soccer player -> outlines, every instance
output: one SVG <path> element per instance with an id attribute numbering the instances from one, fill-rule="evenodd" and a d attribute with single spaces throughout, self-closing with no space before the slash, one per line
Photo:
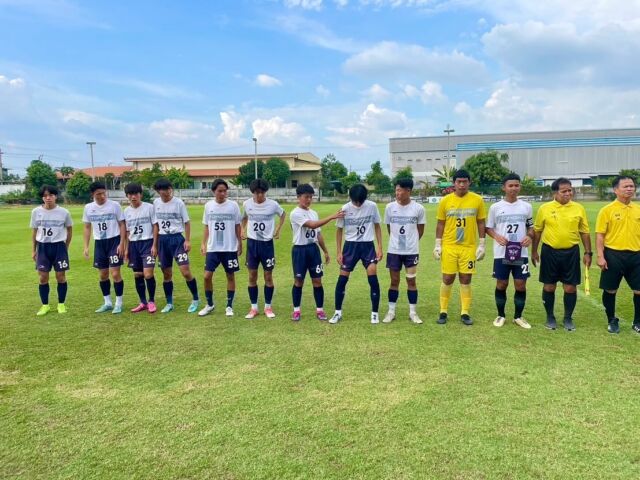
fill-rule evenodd
<path id="1" fill-rule="evenodd" d="M 619 320 L 615 315 L 616 293 L 623 277 L 633 292 L 634 317 L 632 330 L 640 334 L 640 205 L 632 201 L 636 193 L 635 179 L 628 176 L 616 176 L 613 181 L 613 190 L 616 196 L 615 200 L 601 209 L 598 215 L 596 223 L 596 241 L 597 263 L 602 272 L 600 278 L 600 287 L 603 291 L 602 299 L 608 321 L 608 333 L 619 333 Z"/>
<path id="2" fill-rule="evenodd" d="M 68 210 L 56 204 L 59 192 L 56 186 L 44 185 L 40 189 L 39 194 L 43 201 L 43 205 L 37 207 L 32 210 L 30 225 L 32 229 L 32 257 L 36 264 L 36 269 L 39 274 L 39 293 L 42 304 L 36 315 L 41 316 L 45 315 L 50 311 L 49 298 L 49 273 L 53 267 L 56 275 L 58 300 L 57 312 L 62 314 L 67 312 L 65 301 L 67 293 L 67 282 L 65 273 L 69 268 L 68 250 L 72 237 L 72 220 Z"/>
<path id="3" fill-rule="evenodd" d="M 251 182 L 249 188 L 254 197 L 245 201 L 243 205 L 243 215 L 242 219 L 243 239 L 247 239 L 246 258 L 246 264 L 249 270 L 248 291 L 251 304 L 251 308 L 245 318 L 250 319 L 255 318 L 258 314 L 258 292 L 257 281 L 259 264 L 262 265 L 264 276 L 264 313 L 269 318 L 276 318 L 271 305 L 274 291 L 273 277 L 272 272 L 275 266 L 275 253 L 273 239 L 278 239 L 286 216 L 285 212 L 276 201 L 266 198 L 266 193 L 269 189 L 269 184 L 266 180 L 259 178 Z M 274 220 L 275 215 L 279 217 L 279 222 L 276 228 Z"/>
<path id="4" fill-rule="evenodd" d="M 397 301 L 399 296 L 400 273 L 404 265 L 407 285 L 407 295 L 409 303 L 409 318 L 412 323 L 419 324 L 423 323 L 416 311 L 418 299 L 418 293 L 416 284 L 417 268 L 419 261 L 419 242 L 424 232 L 426 220 L 423 206 L 410 199 L 414 184 L 412 179 L 400 179 L 395 182 L 395 201 L 388 204 L 385 209 L 384 222 L 387 226 L 389 237 L 386 265 L 390 274 L 390 286 L 388 292 L 389 309 L 382 323 L 391 323 L 395 318 Z"/>
<path id="5" fill-rule="evenodd" d="M 186 283 L 192 295 L 192 301 L 187 311 L 192 314 L 197 311 L 199 304 L 197 281 L 192 274 L 190 268 L 189 254 L 191 250 L 190 233 L 190 219 L 184 202 L 180 199 L 173 196 L 173 188 L 171 182 L 164 177 L 155 181 L 154 188 L 160 198 L 156 198 L 153 202 L 159 235 L 158 250 L 158 256 L 163 276 L 163 288 L 167 303 L 160 313 L 169 313 L 174 309 L 173 300 L 173 284 L 172 265 L 175 260 Z"/>
<path id="6" fill-rule="evenodd" d="M 89 259 L 90 240 L 92 231 L 94 240 L 94 261 L 93 266 L 99 270 L 99 285 L 105 302 L 94 313 L 102 313 L 110 311 L 114 314 L 122 313 L 124 284 L 121 274 L 126 237 L 126 232 L 123 213 L 119 203 L 108 199 L 105 182 L 95 181 L 90 185 L 89 190 L 94 202 L 86 204 L 84 208 L 83 217 L 84 229 L 83 233 L 84 247 L 83 252 L 85 259 Z M 112 279 L 116 298 L 114 307 L 110 295 L 110 274 Z"/>
<path id="7" fill-rule="evenodd" d="M 225 312 L 226 316 L 233 316 L 233 301 L 235 293 L 235 272 L 239 270 L 239 257 L 242 253 L 241 224 L 240 208 L 236 202 L 227 199 L 228 183 L 222 179 L 216 179 L 213 183 L 211 188 L 215 198 L 206 203 L 203 216 L 204 232 L 201 248 L 201 253 L 206 256 L 204 278 L 206 300 L 208 304 L 197 314 L 201 316 L 207 315 L 214 309 L 213 292 L 213 274 L 221 263 L 227 276 L 227 304 Z"/>
<path id="8" fill-rule="evenodd" d="M 438 207 L 435 247 L 433 253 L 435 259 L 441 260 L 442 282 L 440 289 L 440 313 L 437 324 L 445 324 L 448 319 L 447 311 L 453 283 L 457 273 L 459 278 L 460 286 L 461 320 L 464 325 L 471 326 L 473 322 L 469 314 L 472 299 L 471 286 L 472 275 L 476 272 L 476 261 L 482 260 L 485 255 L 485 225 L 486 211 L 482 196 L 469 191 L 471 180 L 468 172 L 462 169 L 456 171 L 453 176 L 454 191 L 443 198 Z M 476 248 L 476 237 L 480 238 Z"/>
<path id="9" fill-rule="evenodd" d="M 589 233 L 589 226 L 584 206 L 572 201 L 573 191 L 571 183 L 567 178 L 560 177 L 550 185 L 555 199 L 540 206 L 536 215 L 534 225 L 535 232 L 531 255 L 534 266 L 540 262 L 539 280 L 543 283 L 542 297 L 547 317 L 545 328 L 555 330 L 557 325 L 554 313 L 556 282 L 562 282 L 564 291 L 564 328 L 568 331 L 575 331 L 575 326 L 572 317 L 577 300 L 576 286 L 581 283 L 580 254 L 579 244 L 581 240 L 585 249 L 582 261 L 586 268 L 590 267 L 592 259 L 591 241 Z M 538 254 L 538 244 L 542 241 L 541 254 Z"/>
<path id="10" fill-rule="evenodd" d="M 345 217 L 336 221 L 336 234 L 337 260 L 340 267 L 340 272 L 335 290 L 335 312 L 329 321 L 330 324 L 337 324 L 342 318 L 342 308 L 346 287 L 350 274 L 360 261 L 366 270 L 370 287 L 370 298 L 372 307 L 371 320 L 372 325 L 379 323 L 378 312 L 380 297 L 380 288 L 377 276 L 377 262 L 382 259 L 382 234 L 380 226 L 381 220 L 377 206 L 374 202 L 367 200 L 368 192 L 365 186 L 361 184 L 355 184 L 349 190 L 350 202 L 344 205 L 341 210 L 345 212 Z M 377 250 L 374 244 L 374 231 L 377 244 Z M 343 246 L 343 232 L 345 241 Z"/>
<path id="11" fill-rule="evenodd" d="M 504 199 L 490 206 L 486 228 L 487 235 L 494 239 L 493 248 L 494 252 L 493 275 L 496 280 L 495 299 L 498 315 L 492 324 L 497 327 L 502 327 L 505 322 L 505 307 L 507 300 L 507 290 L 510 276 L 513 276 L 515 289 L 514 298 L 515 313 L 513 322 L 524 329 L 531 329 L 530 325 L 522 316 L 526 301 L 526 283 L 529 276 L 528 249 L 534 236 L 533 225 L 533 212 L 531 204 L 517 198 L 521 188 L 521 180 L 518 174 L 510 173 L 502 179 L 502 189 L 505 194 Z"/>
<path id="12" fill-rule="evenodd" d="M 135 183 L 128 183 L 124 189 L 130 204 L 125 210 L 124 214 L 128 236 L 127 246 L 125 252 L 125 257 L 128 261 L 128 266 L 134 271 L 135 287 L 140 299 L 140 304 L 130 311 L 136 313 L 146 310 L 152 314 L 157 310 L 155 302 L 156 281 L 154 275 L 154 269 L 156 262 L 158 238 L 158 230 L 155 226 L 156 222 L 154 205 L 142 201 L 142 185 Z M 148 302 L 146 294 L 148 290 Z"/>
<path id="13" fill-rule="evenodd" d="M 296 189 L 298 205 L 291 213 L 290 218 L 293 234 L 292 263 L 294 278 L 294 285 L 292 289 L 293 311 L 291 319 L 296 322 L 301 320 L 301 309 L 302 290 L 307 272 L 309 272 L 313 287 L 313 293 L 316 305 L 316 317 L 321 321 L 328 320 L 323 308 L 324 296 L 324 290 L 322 285 L 323 267 L 319 246 L 324 253 L 326 265 L 330 262 L 330 257 L 321 232 L 321 227 L 335 219 L 344 218 L 345 213 L 341 210 L 323 219 L 319 219 L 318 213 L 310 208 L 315 192 L 312 186 L 308 184 L 301 184 Z"/>

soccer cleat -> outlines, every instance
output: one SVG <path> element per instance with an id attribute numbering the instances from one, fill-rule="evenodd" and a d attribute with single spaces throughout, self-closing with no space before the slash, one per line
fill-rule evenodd
<path id="1" fill-rule="evenodd" d="M 199 300 L 193 300 L 188 308 L 187 312 L 189 313 L 193 313 L 197 312 L 199 305 Z"/>
<path id="2" fill-rule="evenodd" d="M 395 318 L 395 312 L 390 310 L 389 310 L 383 319 L 382 322 L 386 324 L 391 323 Z"/>
<path id="3" fill-rule="evenodd" d="M 198 312 L 198 316 L 200 316 L 202 317 L 207 315 L 213 311 L 215 307 L 214 305 L 207 305 L 209 304 L 205 305 L 203 309 L 202 309 Z"/>
<path id="4" fill-rule="evenodd" d="M 557 327 L 556 317 L 547 317 L 547 321 L 545 324 L 545 328 L 552 330 L 555 330 Z"/>
<path id="5" fill-rule="evenodd" d="M 252 319 L 259 315 L 259 313 L 257 309 L 255 309 L 251 308 L 247 315 L 245 315 L 245 318 L 248 319 Z"/>
<path id="6" fill-rule="evenodd" d="M 506 320 L 505 317 L 499 316 L 497 316 L 493 322 L 493 325 L 496 327 L 502 327 L 504 324 Z"/>
<path id="7" fill-rule="evenodd" d="M 150 314 L 152 314 L 156 312 L 157 310 L 157 308 L 154 302 L 153 301 L 149 301 L 147 305 L 147 309 Z"/>
<path id="8" fill-rule="evenodd" d="M 640 323 L 636 323 L 634 322 L 632 326 L 632 330 L 635 332 L 640 334 Z"/>
<path id="9" fill-rule="evenodd" d="M 50 305 L 46 304 L 48 305 L 42 305 L 36 314 L 38 316 L 42 316 L 47 314 L 50 310 Z"/>
<path id="10" fill-rule="evenodd" d="M 316 316 L 319 321 L 327 321 L 327 317 L 328 318 L 324 310 L 322 309 L 318 310 L 316 310 Z"/>
<path id="11" fill-rule="evenodd" d="M 524 318 L 520 317 L 513 320 L 513 322 L 517 325 L 525 329 L 531 329 L 531 326 Z"/>
<path id="12" fill-rule="evenodd" d="M 291 318 L 292 321 L 296 322 L 300 321 L 301 317 L 301 312 L 299 311 L 293 311 Z"/>
<path id="13" fill-rule="evenodd" d="M 417 313 L 413 313 L 415 314 L 410 314 L 409 317 L 410 321 L 414 324 L 423 324 L 423 322 L 420 318 Z"/>
<path id="14" fill-rule="evenodd" d="M 225 315 L 229 317 L 234 316 L 234 312 L 232 307 L 228 306 L 227 306 L 225 310 Z"/>
<path id="15" fill-rule="evenodd" d="M 120 305 L 115 305 L 112 311 L 112 314 L 121 314 L 123 310 L 122 306 Z"/>
<path id="16" fill-rule="evenodd" d="M 445 312 L 441 312 L 437 320 L 437 323 L 443 325 L 447 323 L 448 317 L 447 313 Z"/>
<path id="17" fill-rule="evenodd" d="M 112 304 L 104 304 L 94 311 L 96 312 L 94 313 L 104 313 L 112 310 L 113 308 Z"/>
<path id="18" fill-rule="evenodd" d="M 57 305 L 57 311 L 59 314 L 63 314 L 67 313 L 67 309 L 64 303 L 61 303 Z"/>
<path id="19" fill-rule="evenodd" d="M 568 332 L 575 331 L 576 329 L 574 323 L 573 325 L 573 320 L 570 318 L 565 318 L 563 322 L 565 330 L 570 331 Z"/>
<path id="20" fill-rule="evenodd" d="M 379 324 L 379 317 L 377 312 L 372 312 L 371 315 L 371 324 Z"/>
<path id="21" fill-rule="evenodd" d="M 166 304 L 164 308 L 162 308 L 161 313 L 165 314 L 170 312 L 174 310 L 174 308 L 173 304 Z"/>
<path id="22" fill-rule="evenodd" d="M 131 309 L 131 313 L 137 313 L 147 310 L 147 304 L 141 303 L 138 306 Z"/>
<path id="23" fill-rule="evenodd" d="M 273 311 L 272 307 L 265 307 L 264 309 L 264 313 L 266 316 L 266 317 L 271 319 L 276 317 L 276 315 Z"/>
<path id="24" fill-rule="evenodd" d="M 618 334 L 620 330 L 619 329 L 619 319 L 617 318 L 612 318 L 608 323 L 608 332 L 612 334 Z"/>
<path id="25" fill-rule="evenodd" d="M 461 321 L 464 325 L 469 326 L 473 325 L 473 321 L 472 320 L 468 314 L 462 314 L 461 317 Z"/>
<path id="26" fill-rule="evenodd" d="M 332 324 L 337 324 L 338 322 L 342 320 L 342 316 L 340 314 L 336 313 L 334 313 L 334 315 L 329 319 L 329 323 Z"/>

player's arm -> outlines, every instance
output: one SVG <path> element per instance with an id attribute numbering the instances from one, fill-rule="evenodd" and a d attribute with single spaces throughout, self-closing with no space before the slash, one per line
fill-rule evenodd
<path id="1" fill-rule="evenodd" d="M 321 232 L 319 232 L 318 235 L 318 243 L 320 247 L 324 253 L 325 257 L 325 264 L 329 264 L 330 262 L 330 256 L 325 244 L 324 238 Z"/>
<path id="2" fill-rule="evenodd" d="M 38 229 L 36 228 L 32 228 L 32 258 L 35 262 L 37 254 L 37 242 L 36 237 L 37 239 L 37 233 Z"/>
<path id="3" fill-rule="evenodd" d="M 376 257 L 379 262 L 383 257 L 382 236 L 382 230 L 380 224 L 381 223 L 375 223 L 374 226 L 374 230 L 378 247 L 377 251 L 376 252 Z"/>
<path id="4" fill-rule="evenodd" d="M 584 265 L 588 268 L 591 266 L 593 253 L 592 251 L 591 238 L 589 233 L 584 233 L 580 233 L 581 238 L 584 248 L 583 261 Z"/>
<path id="5" fill-rule="evenodd" d="M 152 245 L 151 254 L 154 258 L 157 256 L 158 249 L 159 235 L 159 227 L 158 223 L 153 223 L 153 241 Z"/>
<path id="6" fill-rule="evenodd" d="M 85 259 L 89 259 L 89 246 L 92 226 L 91 223 L 84 223 L 83 234 L 83 254 L 85 258 Z"/>
<path id="7" fill-rule="evenodd" d="M 209 229 L 208 225 L 205 224 L 204 226 L 202 242 L 201 243 L 201 247 L 200 251 L 203 256 L 206 255 L 206 246 L 208 242 L 209 236 Z"/>
<path id="8" fill-rule="evenodd" d="M 535 233 L 533 228 L 532 226 L 528 228 L 526 234 L 520 242 L 523 247 L 529 247 L 532 243 Z"/>
<path id="9" fill-rule="evenodd" d="M 478 246 L 476 250 L 476 260 L 481 260 L 484 258 L 485 254 L 486 229 L 486 223 L 485 218 L 479 219 L 481 218 L 476 218 L 477 228 L 478 228 L 479 242 Z"/>
<path id="10" fill-rule="evenodd" d="M 419 240 L 423 237 L 425 228 L 425 224 L 423 223 L 421 224 L 417 224 L 417 228 L 419 239 Z"/>
<path id="11" fill-rule="evenodd" d="M 241 220 L 241 230 L 242 228 L 241 236 L 242 240 L 247 239 L 247 230 L 248 218 L 245 213 Z"/>
<path id="12" fill-rule="evenodd" d="M 336 231 L 336 243 L 337 253 L 336 258 L 339 265 L 343 265 L 342 264 L 343 259 L 342 252 L 343 228 L 337 226 Z"/>
<path id="13" fill-rule="evenodd" d="M 539 262 L 538 246 L 539 246 L 544 228 L 544 206 L 539 208 L 533 225 L 534 233 L 532 245 L 530 255 L 531 253 L 532 262 L 534 266 L 538 266 Z"/>
<path id="14" fill-rule="evenodd" d="M 238 224 L 235 224 L 235 232 L 236 234 L 238 247 L 237 248 L 237 255 L 241 257 L 243 249 L 242 240 L 242 228 L 240 223 L 236 223 Z"/>
<path id="15" fill-rule="evenodd" d="M 70 225 L 66 227 L 67 231 L 67 238 L 65 242 L 65 244 L 68 251 L 72 238 L 73 229 L 72 225 Z"/>
<path id="16" fill-rule="evenodd" d="M 339 210 L 338 212 L 322 219 L 318 220 L 307 220 L 303 225 L 304 227 L 312 229 L 316 229 L 323 226 L 332 221 L 336 219 L 343 218 L 345 217 L 345 211 Z"/>
<path id="17" fill-rule="evenodd" d="M 283 210 L 283 212 L 279 217 L 279 222 L 274 233 L 274 239 L 279 239 L 281 230 L 285 222 L 286 216 L 286 211 Z"/>
<path id="18" fill-rule="evenodd" d="M 604 257 L 604 248 L 605 234 L 596 232 L 596 243 L 597 259 L 597 263 L 598 267 L 602 270 L 607 270 L 608 266 L 606 261 Z"/>
<path id="19" fill-rule="evenodd" d="M 120 237 L 120 241 L 116 251 L 118 256 L 123 257 L 126 247 L 127 233 L 126 228 L 126 224 L 124 220 L 122 220 L 117 223 L 119 223 Z"/>
<path id="20" fill-rule="evenodd" d="M 183 246 L 186 253 L 190 252 L 191 248 L 191 244 L 190 239 L 191 234 L 190 221 L 184 222 L 185 241 Z"/>

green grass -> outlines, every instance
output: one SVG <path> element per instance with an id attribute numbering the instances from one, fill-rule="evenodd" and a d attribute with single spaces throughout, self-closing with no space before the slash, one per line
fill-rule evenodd
<path id="1" fill-rule="evenodd" d="M 30 256 L 29 209 L 0 209 L 2 268 L 0 307 L 0 478 L 394 478 L 630 478 L 640 478 L 640 453 L 636 450 L 640 426 L 638 337 L 630 332 L 632 309 L 628 287 L 621 288 L 617 310 L 623 321 L 620 336 L 607 335 L 596 270 L 592 269 L 592 297 L 585 297 L 581 289 L 575 316 L 577 332 L 545 331 L 537 271 L 533 269 L 525 315 L 534 327 L 527 332 L 509 323 L 499 330 L 490 325 L 495 315 L 490 257 L 481 263 L 473 282 L 475 326 L 466 328 L 457 321 L 458 293 L 456 286 L 450 309 L 452 321 L 444 326 L 436 326 L 439 266 L 431 257 L 435 211 L 429 206 L 427 232 L 421 243 L 422 260 L 419 271 L 420 313 L 426 323 L 420 327 L 409 323 L 405 289 L 401 289 L 397 320 L 391 325 L 370 326 L 368 288 L 363 269 L 355 271 L 348 285 L 343 322 L 335 327 L 314 320 L 311 285 L 305 285 L 302 322 L 293 325 L 289 319 L 291 304 L 290 227 L 277 244 L 275 319 L 244 320 L 248 304 L 245 268 L 239 273 L 234 318 L 226 318 L 220 308 L 207 318 L 185 314 L 188 298 L 186 285 L 178 278 L 175 288 L 177 311 L 167 316 L 92 314 L 101 301 L 95 270 L 81 256 L 81 230 L 78 222 L 72 248 L 67 315 L 50 314 L 38 319 L 37 277 Z M 332 262 L 324 277 L 327 311 L 331 312 L 338 266 Z M 125 272 L 125 306 L 137 303 L 130 270 Z M 192 206 L 195 246 L 201 239 L 201 206 Z M 387 270 L 379 268 L 383 295 L 381 314 L 386 313 Z M 333 226 L 323 229 L 332 257 L 335 251 Z M 224 298 L 223 274 L 215 277 L 216 298 Z M 202 256 L 191 258 L 201 288 Z M 593 227 L 599 204 L 586 204 Z M 336 205 L 319 205 L 320 216 L 336 210 Z M 74 220 L 80 222 L 81 207 L 71 207 Z M 507 313 L 513 311 L 511 288 Z"/>

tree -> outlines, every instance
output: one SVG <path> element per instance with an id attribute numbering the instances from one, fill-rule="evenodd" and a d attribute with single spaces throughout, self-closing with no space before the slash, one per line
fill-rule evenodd
<path id="1" fill-rule="evenodd" d="M 255 179 L 255 169 L 254 160 L 251 160 L 239 167 L 239 175 L 234 178 L 233 183 L 236 185 L 247 187 L 251 181 Z M 258 160 L 257 164 L 258 170 L 258 177 L 263 179 L 265 164 L 262 160 Z"/>
<path id="2" fill-rule="evenodd" d="M 612 187 L 612 183 L 610 179 L 601 178 L 597 178 L 594 182 L 594 187 L 597 193 L 599 200 L 603 200 L 607 199 L 608 195 L 608 190 Z"/>
<path id="3" fill-rule="evenodd" d="M 286 186 L 286 182 L 291 176 L 290 168 L 286 162 L 280 158 L 276 157 L 271 157 L 266 163 L 264 169 L 263 178 L 269 182 L 271 186 L 278 187 L 282 187 Z"/>
<path id="4" fill-rule="evenodd" d="M 140 177 L 139 179 L 142 184 L 143 185 L 149 188 L 152 188 L 156 181 L 160 178 L 165 177 L 165 174 L 162 168 L 161 164 L 156 162 L 149 168 L 143 169 L 140 173 Z"/>
<path id="5" fill-rule="evenodd" d="M 27 170 L 26 182 L 27 188 L 31 193 L 34 198 L 39 198 L 39 190 L 42 185 L 50 185 L 54 186 L 57 185 L 57 177 L 52 167 L 48 164 L 40 160 L 33 160 Z"/>
<path id="6" fill-rule="evenodd" d="M 165 171 L 165 175 L 176 189 L 185 189 L 190 187 L 194 183 L 188 171 L 183 164 L 182 168 L 171 167 Z"/>
<path id="7" fill-rule="evenodd" d="M 66 193 L 72 198 L 76 200 L 80 200 L 87 201 L 90 197 L 89 188 L 92 182 L 91 177 L 81 171 L 77 171 L 68 181 L 66 185 Z"/>
<path id="8" fill-rule="evenodd" d="M 357 173 L 352 171 L 353 172 L 349 172 L 346 176 L 341 179 L 341 181 L 343 188 L 347 191 L 354 185 L 362 182 L 361 178 Z"/>
<path id="9" fill-rule="evenodd" d="M 110 172 L 109 172 L 104 175 L 104 181 L 107 188 L 108 189 L 115 189 L 115 178 L 116 178 L 114 174 Z"/>
<path id="10" fill-rule="evenodd" d="M 453 176 L 457 170 L 457 168 L 453 166 L 444 165 L 441 169 L 434 169 L 436 174 L 435 178 L 438 183 L 453 183 Z"/>
<path id="11" fill-rule="evenodd" d="M 623 176 L 627 176 L 632 178 L 635 180 L 636 186 L 640 180 L 640 169 L 623 169 L 619 171 L 619 175 Z"/>
<path id="12" fill-rule="evenodd" d="M 375 188 L 375 192 L 382 194 L 389 193 L 393 190 L 393 186 L 389 177 L 384 172 L 382 169 L 380 160 L 371 165 L 371 171 L 365 175 L 365 182 Z"/>
<path id="13" fill-rule="evenodd" d="M 69 166 L 63 166 L 58 169 L 57 169 L 61 174 L 62 175 L 66 177 L 70 177 L 75 173 L 75 169 L 73 167 Z"/>
<path id="14" fill-rule="evenodd" d="M 405 167 L 405 168 L 398 170 L 392 180 L 392 183 L 395 184 L 398 180 L 403 179 L 409 179 L 413 180 L 413 175 L 411 167 Z"/>
<path id="15" fill-rule="evenodd" d="M 138 170 L 127 170 L 129 171 L 124 171 L 121 176 L 121 182 L 123 186 L 129 183 L 140 183 L 141 172 Z"/>
<path id="16" fill-rule="evenodd" d="M 330 153 L 325 156 L 321 161 L 320 180 L 320 189 L 327 191 L 333 191 L 334 187 L 331 182 L 339 181 L 348 175 L 348 170 L 344 164 L 337 160 L 334 154 Z"/>
<path id="17" fill-rule="evenodd" d="M 472 181 L 481 187 L 486 187 L 492 184 L 499 184 L 504 176 L 508 174 L 509 170 L 502 164 L 508 162 L 508 154 L 495 151 L 486 151 L 474 155 L 468 158 L 464 165 L 464 169 L 468 171 L 471 177 Z"/>

